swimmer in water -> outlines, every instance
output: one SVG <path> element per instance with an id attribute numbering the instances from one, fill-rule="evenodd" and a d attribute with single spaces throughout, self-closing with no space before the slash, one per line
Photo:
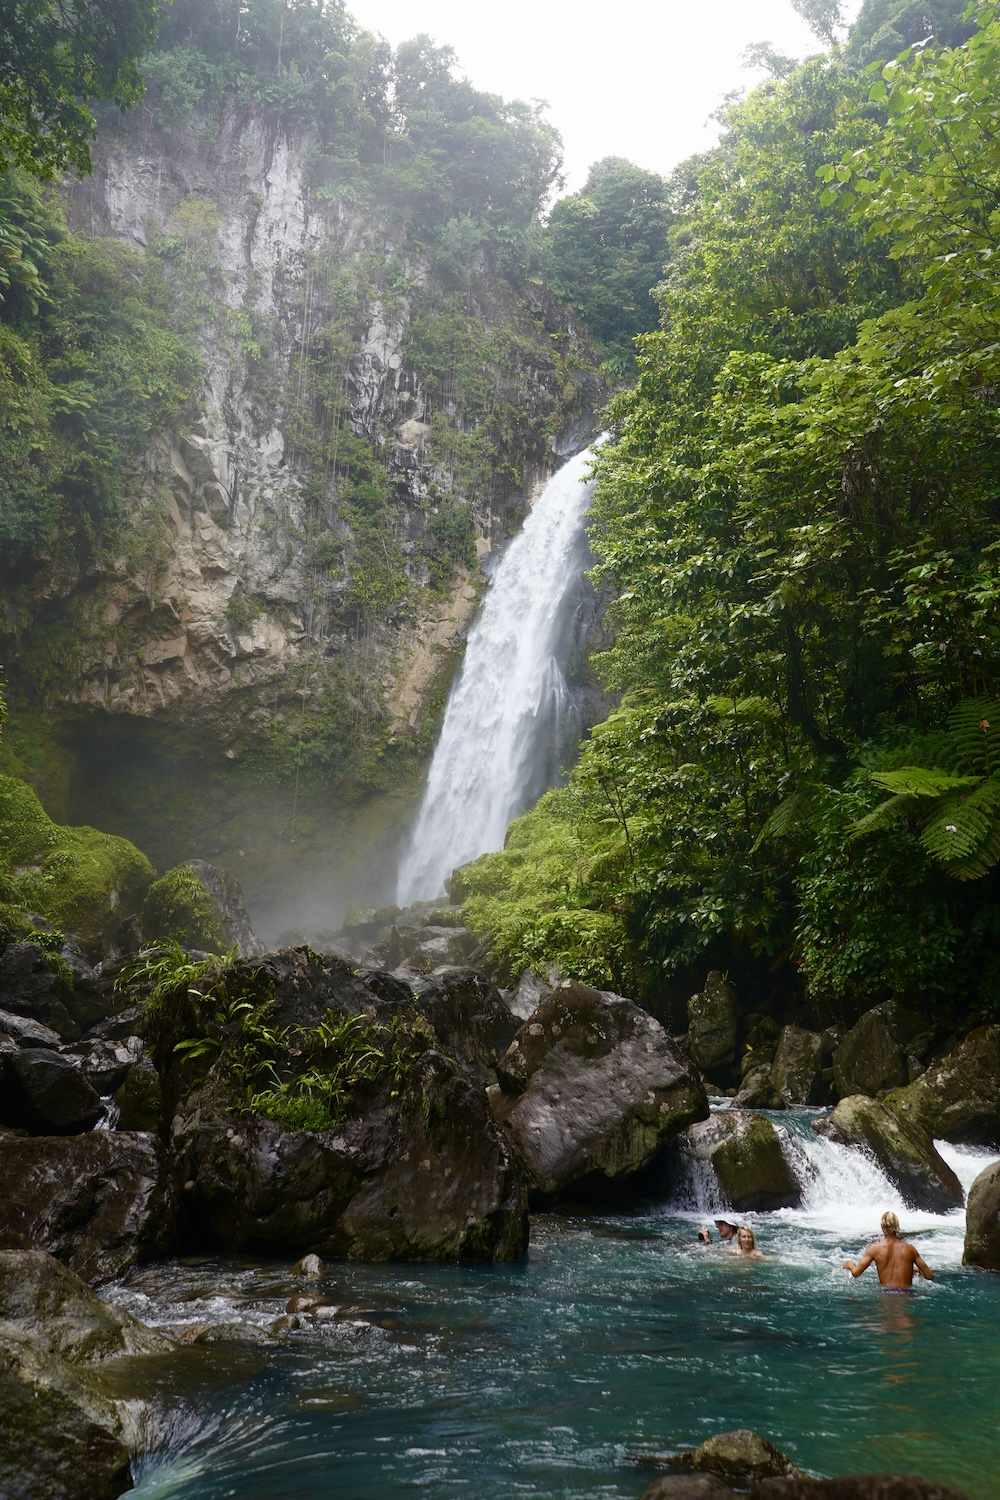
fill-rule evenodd
<path id="1" fill-rule="evenodd" d="M 768 1259 L 756 1246 L 755 1232 L 746 1224 L 739 1226 L 736 1236 L 736 1241 L 730 1253 L 746 1258 Z"/>
<path id="2" fill-rule="evenodd" d="M 842 1266 L 855 1278 L 860 1277 L 870 1264 L 874 1262 L 882 1289 L 888 1291 L 908 1291 L 912 1289 L 913 1274 L 915 1269 L 928 1281 L 933 1280 L 933 1273 L 913 1246 L 900 1238 L 898 1217 L 891 1211 L 887 1211 L 880 1217 L 883 1239 L 869 1246 L 858 1261 L 846 1260 Z"/>

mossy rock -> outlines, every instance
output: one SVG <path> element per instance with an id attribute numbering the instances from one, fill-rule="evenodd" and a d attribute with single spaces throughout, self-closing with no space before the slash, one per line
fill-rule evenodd
<path id="1" fill-rule="evenodd" d="M 68 827 L 52 823 L 31 787 L 11 776 L 0 776 L 0 864 L 6 877 L 8 901 L 46 917 L 59 931 L 72 935 L 86 956 L 99 959 L 116 946 L 124 920 L 136 913 L 154 874 L 146 857 L 127 840 L 87 827 Z"/>
<path id="2" fill-rule="evenodd" d="M 168 938 L 176 941 L 186 948 L 217 952 L 224 947 L 223 932 L 208 892 L 202 882 L 188 865 L 182 864 L 169 871 L 149 887 L 140 915 L 140 925 L 147 941 Z"/>

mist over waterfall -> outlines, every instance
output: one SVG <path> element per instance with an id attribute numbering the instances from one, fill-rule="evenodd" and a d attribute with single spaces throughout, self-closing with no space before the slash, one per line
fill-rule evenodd
<path id="1" fill-rule="evenodd" d="M 484 853 L 502 848 L 508 823 L 531 804 L 558 776 L 560 728 L 570 702 L 559 654 L 567 636 L 574 592 L 588 558 L 584 520 L 593 489 L 586 477 L 593 455 L 587 450 L 568 461 L 548 483 L 500 563 L 468 641 L 465 658 L 450 695 L 418 816 L 400 871 L 397 900 L 403 905 L 441 895 L 452 870 Z"/>

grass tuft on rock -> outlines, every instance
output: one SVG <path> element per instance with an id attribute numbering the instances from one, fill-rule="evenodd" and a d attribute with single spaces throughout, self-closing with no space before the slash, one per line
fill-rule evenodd
<path id="1" fill-rule="evenodd" d="M 188 865 L 182 864 L 170 870 L 149 887 L 140 914 L 140 925 L 149 942 L 170 938 L 186 948 L 215 952 L 222 948 L 224 940 L 220 923 L 205 887 Z"/>

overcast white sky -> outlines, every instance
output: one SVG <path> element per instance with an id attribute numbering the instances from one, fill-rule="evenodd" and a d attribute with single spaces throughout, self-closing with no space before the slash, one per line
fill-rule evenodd
<path id="1" fill-rule="evenodd" d="M 509 98 L 544 99 L 564 141 L 569 190 L 581 187 L 590 163 L 606 155 L 620 155 L 661 173 L 714 142 L 717 129 L 708 118 L 726 92 L 759 81 L 740 67 L 740 54 L 748 44 L 766 39 L 781 53 L 798 58 L 817 51 L 819 45 L 787 0 L 608 0 L 599 6 L 592 0 L 491 0 L 347 0 L 360 23 L 396 44 L 421 32 L 455 49 L 461 69 L 477 87 Z M 845 7 L 854 13 L 860 0 Z"/>

